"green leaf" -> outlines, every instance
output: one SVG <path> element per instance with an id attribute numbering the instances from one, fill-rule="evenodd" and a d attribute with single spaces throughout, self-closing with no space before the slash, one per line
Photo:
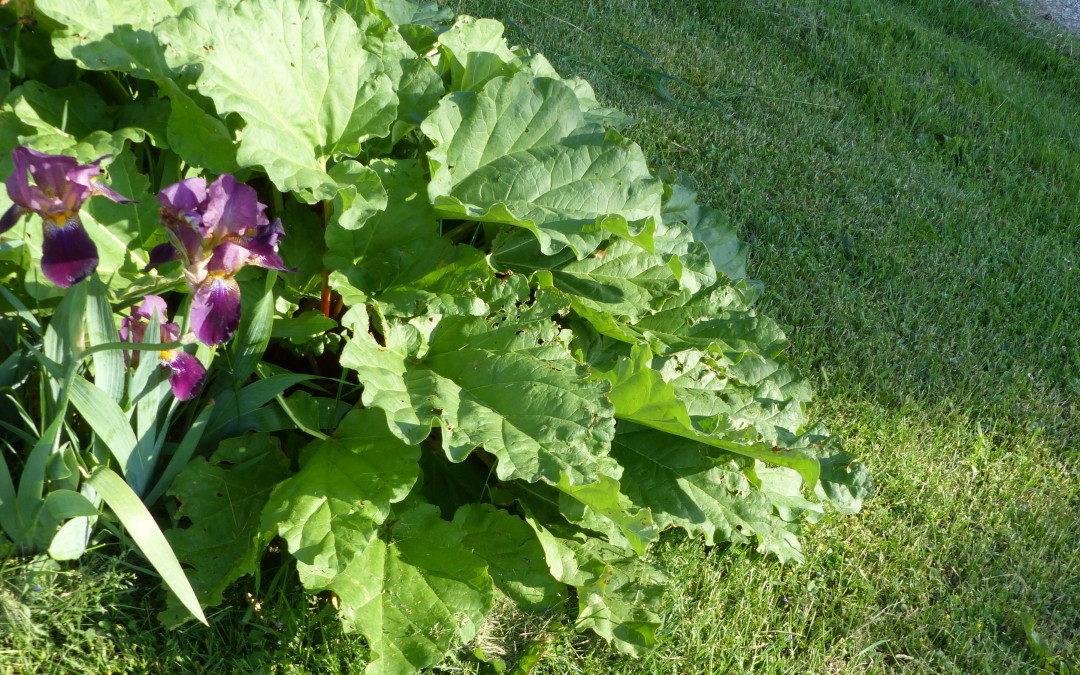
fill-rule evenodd
<path id="1" fill-rule="evenodd" d="M 437 507 L 422 504 L 395 516 L 392 525 L 352 560 L 346 573 L 338 576 L 330 588 L 340 599 L 342 617 L 348 625 L 361 631 L 371 648 L 371 659 L 365 671 L 368 675 L 407 674 L 437 663 L 456 640 L 467 642 L 475 636 L 492 604 L 492 580 L 482 559 L 467 550 L 463 543 L 464 533 L 457 525 L 440 519 Z"/>
<path id="2" fill-rule="evenodd" d="M 639 657 L 653 647 L 656 641 L 655 633 L 661 623 L 657 611 L 663 596 L 665 580 L 658 570 L 635 556 L 628 556 L 617 548 L 595 539 L 560 537 L 529 517 L 529 522 L 544 550 L 547 563 L 553 577 L 576 588 L 579 608 L 576 627 L 579 631 L 592 630 L 612 643 L 619 651 Z"/>
<path id="3" fill-rule="evenodd" d="M 706 246 L 713 266 L 733 280 L 743 279 L 746 275 L 746 259 L 749 246 L 738 239 L 737 230 L 724 213 L 716 209 L 696 203 L 696 193 L 688 187 L 678 184 L 667 185 L 668 195 L 664 203 L 662 211 L 664 224 L 669 225 L 679 222 L 685 223 L 696 240 L 701 242 Z"/>
<path id="4" fill-rule="evenodd" d="M 250 297 L 241 314 L 241 321 L 237 331 L 237 339 L 233 342 L 232 351 L 233 377 L 239 382 L 246 382 L 254 372 L 256 366 L 262 358 L 270 339 L 274 320 L 274 307 L 275 299 L 274 284 L 277 278 L 277 272 L 271 269 L 267 274 L 262 294 L 256 299 L 252 308 Z"/>
<path id="5" fill-rule="evenodd" d="M 456 18 L 454 25 L 439 36 L 438 42 L 442 68 L 449 73 L 452 91 L 477 90 L 493 77 L 513 75 L 521 69 L 520 55 L 509 49 L 503 37 L 504 27 L 502 23 L 491 19 L 476 19 L 466 16 Z"/>
<path id="6" fill-rule="evenodd" d="M 647 251 L 625 239 L 608 240 L 586 258 L 578 261 L 568 249 L 552 256 L 542 255 L 536 239 L 522 232 L 498 238 L 494 246 L 491 263 L 499 270 L 507 269 L 527 274 L 536 274 L 540 286 L 551 286 L 571 295 L 574 308 L 584 307 L 597 312 L 609 313 L 631 322 L 638 320 L 642 315 L 659 309 L 666 300 L 676 295 L 680 289 L 679 279 L 661 256 Z"/>
<path id="7" fill-rule="evenodd" d="M 393 432 L 410 444 L 422 441 L 436 424 L 442 427 L 442 447 L 453 461 L 462 461 L 479 445 L 498 458 L 497 474 L 501 480 L 523 479 L 530 482 L 542 479 L 556 485 L 565 473 L 571 485 L 594 482 L 615 428 L 603 383 L 586 381 L 586 373 L 565 347 L 570 336 L 549 319 L 561 309 L 549 296 L 538 294 L 535 304 L 512 307 L 497 317 L 446 316 L 434 323 L 421 352 L 417 328 L 405 323 L 390 322 L 382 345 L 367 332 L 357 331 L 343 350 L 341 365 L 356 370 L 364 384 L 363 403 L 385 410 Z"/>
<path id="8" fill-rule="evenodd" d="M 162 76 L 170 71 L 164 60 L 162 47 L 150 30 L 165 18 L 176 15 L 181 8 L 189 4 L 188 0 L 98 0 L 93 3 L 80 2 L 76 0 L 35 0 L 35 9 L 68 27 L 53 32 L 53 46 L 58 57 L 77 60 L 85 68 L 92 70 L 118 70 L 131 73 L 138 77 Z"/>
<path id="9" fill-rule="evenodd" d="M 48 554 L 53 560 L 62 561 L 77 560 L 86 551 L 90 538 L 93 533 L 96 518 L 88 516 L 79 516 L 65 522 L 56 532 L 48 548 Z"/>
<path id="10" fill-rule="evenodd" d="M 148 260 L 147 254 L 140 250 L 148 246 L 160 229 L 159 205 L 148 178 L 138 171 L 133 151 L 126 151 L 113 158 L 107 167 L 106 184 L 129 199 L 138 200 L 138 204 L 119 204 L 104 198 L 91 199 L 85 204 L 84 211 L 92 215 L 93 222 L 108 232 L 104 234 L 91 233 L 100 247 L 106 237 L 115 241 L 126 249 L 126 255 L 117 253 L 116 262 L 105 267 L 106 271 L 118 269 L 140 275 Z"/>
<path id="11" fill-rule="evenodd" d="M 325 236 L 327 251 L 323 259 L 327 267 L 336 271 L 330 281 L 346 299 L 346 305 L 355 304 L 350 295 L 361 290 L 364 301 L 378 294 L 383 304 L 403 315 L 414 316 L 426 313 L 424 306 L 459 306 L 467 313 L 483 313 L 487 308 L 469 289 L 491 276 L 481 253 L 465 245 L 455 246 L 440 234 L 435 214 L 425 195 L 424 166 L 415 160 L 373 162 L 371 170 L 386 194 L 374 191 L 374 184 L 365 173 L 362 185 L 371 186 L 362 192 L 359 185 L 355 200 L 348 190 L 335 200 L 335 212 L 341 213 L 328 224 Z"/>
<path id="12" fill-rule="evenodd" d="M 633 503 L 650 509 L 657 526 L 663 529 L 679 527 L 691 534 L 700 534 L 709 546 L 724 541 L 743 543 L 755 538 L 760 552 L 775 552 L 782 561 L 802 559 L 800 547 L 792 534 L 773 512 L 773 501 L 749 481 L 738 462 L 721 454 L 704 444 L 625 422 L 619 424 L 619 432 L 613 442 L 612 454 L 625 469 L 621 482 L 623 491 Z M 800 495 L 801 479 L 795 473 L 795 486 L 787 485 L 784 494 Z"/>
<path id="13" fill-rule="evenodd" d="M 325 316 L 317 311 L 308 311 L 294 317 L 274 320 L 271 330 L 270 338 L 299 340 L 321 334 L 338 326 L 336 321 Z"/>
<path id="14" fill-rule="evenodd" d="M 660 373 L 650 367 L 651 353 L 646 347 L 634 346 L 630 357 L 621 359 L 613 371 L 595 373 L 613 384 L 609 397 L 614 405 L 616 417 L 680 437 L 700 442 L 725 451 L 777 465 L 792 468 L 799 472 L 808 486 L 816 486 L 821 475 L 818 460 L 801 450 L 775 447 L 770 443 L 748 442 L 744 439 L 730 440 L 722 433 L 710 433 L 691 421 L 685 405 L 677 396 L 673 384 L 665 381 Z"/>
<path id="15" fill-rule="evenodd" d="M 190 524 L 185 528 L 166 531 L 165 536 L 179 559 L 189 566 L 189 579 L 202 606 L 214 606 L 222 602 L 222 592 L 232 581 L 255 571 L 257 561 L 262 552 L 261 513 L 274 486 L 289 475 L 289 463 L 276 438 L 262 434 L 249 434 L 242 437 L 223 441 L 208 460 L 197 456 L 172 482 L 167 494 L 177 497 L 181 505 L 175 515 Z M 171 620 L 180 619 L 174 609 L 166 611 Z"/>
<path id="16" fill-rule="evenodd" d="M 632 550 L 642 556 L 648 545 L 657 539 L 660 530 L 657 526 L 649 510 L 633 503 L 622 493 L 619 480 L 599 473 L 596 482 L 582 485 L 570 485 L 565 479 L 556 486 L 562 494 L 560 501 L 560 511 L 567 520 L 583 528 L 605 533 L 609 542 Z"/>
<path id="17" fill-rule="evenodd" d="M 627 233 L 634 236 L 653 227 L 660 216 L 661 184 L 650 175 L 641 149 L 612 131 L 606 134 L 586 126 L 575 94 L 565 83 L 549 78 L 533 78 L 523 73 L 511 78 L 494 78 L 479 92 L 458 91 L 446 97 L 421 127 L 437 146 L 428 154 L 433 173 L 428 192 L 440 216 L 520 226 L 535 234 L 547 256 L 569 246 L 579 259 L 596 249 L 608 233 Z"/>
<path id="18" fill-rule="evenodd" d="M 453 11 L 448 8 L 440 9 L 435 1 L 427 0 L 369 0 L 369 5 L 383 14 L 391 25 L 420 24 L 433 27 L 453 19 Z"/>
<path id="19" fill-rule="evenodd" d="M 94 88 L 80 82 L 56 89 L 33 80 L 13 89 L 4 101 L 5 107 L 10 107 L 22 122 L 35 128 L 39 134 L 49 134 L 59 132 L 73 139 L 81 139 L 95 131 L 112 129 L 112 123 L 108 116 L 105 102 Z"/>
<path id="20" fill-rule="evenodd" d="M 197 598 L 178 560 L 149 512 L 138 497 L 121 477 L 106 467 L 98 467 L 85 482 L 100 495 L 121 522 L 137 547 L 160 575 L 162 580 L 194 617 L 204 624 L 208 625 Z"/>
<path id="21" fill-rule="evenodd" d="M 69 392 L 71 402 L 80 413 L 102 443 L 104 443 L 119 465 L 125 478 L 137 492 L 141 493 L 147 485 L 153 465 L 152 449 L 144 449 L 144 452 L 136 452 L 138 442 L 126 415 L 116 402 L 103 391 L 79 375 L 72 380 Z"/>
<path id="22" fill-rule="evenodd" d="M 167 125 L 167 140 L 170 147 L 191 166 L 200 166 L 213 173 L 231 173 L 238 170 L 237 147 L 232 133 L 219 118 L 209 112 L 191 95 L 169 80 L 158 80 L 171 102 L 171 112 Z"/>
<path id="23" fill-rule="evenodd" d="M 118 334 L 111 306 L 108 300 L 108 289 L 95 274 L 88 281 L 89 285 L 87 311 L 88 340 L 90 346 L 116 342 Z M 122 399 L 125 387 L 125 366 L 122 349 L 97 351 L 92 356 L 94 367 L 94 383 L 117 403 Z"/>
<path id="24" fill-rule="evenodd" d="M 462 547 L 485 561 L 496 588 L 507 595 L 521 608 L 530 612 L 543 612 L 557 609 L 565 603 L 567 597 L 565 585 L 555 580 L 547 568 L 543 550 L 534 532 L 524 520 L 489 504 L 468 504 L 458 509 L 452 522 L 464 532 Z"/>
<path id="25" fill-rule="evenodd" d="M 81 357 L 80 345 L 82 334 L 82 327 L 86 311 L 87 295 L 87 284 L 80 283 L 67 290 L 46 329 L 43 341 L 43 355 L 55 364 L 60 364 L 70 371 L 76 369 Z M 60 383 L 55 377 L 49 380 L 52 405 L 58 405 L 60 393 Z"/>
<path id="26" fill-rule="evenodd" d="M 388 204 L 387 192 L 382 183 L 379 172 L 352 160 L 346 160 L 334 166 L 330 171 L 330 175 L 338 184 L 339 189 L 333 200 L 334 214 L 331 222 L 346 230 L 356 230 L 362 227 L 370 217 L 386 209 Z M 409 167 L 408 163 L 402 163 L 402 172 L 406 173 Z"/>
<path id="27" fill-rule="evenodd" d="M 357 154 L 364 139 L 387 135 L 396 116 L 397 99 L 390 79 L 382 71 L 382 62 L 364 45 L 375 38 L 361 30 L 351 16 L 339 7 L 314 0 L 273 0 L 225 5 L 209 0 L 197 0 L 181 13 L 179 18 L 166 21 L 156 31 L 168 48 L 170 63 L 175 67 L 198 63 L 201 71 L 195 87 L 214 101 L 219 116 L 236 112 L 245 122 L 237 157 L 240 166 L 262 166 L 280 191 L 295 191 L 307 203 L 334 197 L 337 183 L 325 172 L 328 158 Z"/>
<path id="28" fill-rule="evenodd" d="M 634 324 L 615 319 L 604 334 L 629 343 L 647 342 L 657 354 L 663 354 L 690 349 L 707 350 L 726 355 L 731 362 L 734 376 L 749 384 L 758 382 L 777 370 L 780 365 L 775 359 L 787 345 L 787 340 L 774 321 L 758 315 L 750 309 L 746 300 L 750 289 L 721 282 L 689 297 L 670 302 L 657 312 L 643 317 Z"/>
<path id="29" fill-rule="evenodd" d="M 268 377 L 252 383 L 238 390 L 227 389 L 219 394 L 216 399 L 216 404 L 205 434 L 207 443 L 216 443 L 226 437 L 255 429 L 251 424 L 255 421 L 254 417 L 263 406 L 290 387 L 308 380 L 315 379 L 313 375 L 286 374 Z"/>
<path id="30" fill-rule="evenodd" d="M 296 559 L 302 583 L 311 591 L 329 588 L 356 555 L 360 555 L 376 535 L 378 526 L 388 517 L 390 504 L 404 499 L 419 476 L 419 449 L 405 444 L 389 432 L 382 415 L 374 410 L 355 410 L 345 417 L 333 438 L 313 442 L 304 449 L 301 471 L 275 488 L 263 512 L 264 528 L 275 531 L 287 541 L 290 551 Z"/>
<path id="31" fill-rule="evenodd" d="M 128 417 L 133 424 L 138 441 L 135 451 L 137 456 L 146 458 L 149 465 L 143 474 L 148 478 L 157 461 L 159 436 L 158 429 L 159 422 L 163 422 L 162 429 L 167 429 L 169 414 L 164 415 L 165 420 L 159 420 L 159 414 L 165 401 L 171 400 L 168 383 L 159 358 L 153 353 L 139 352 L 141 356 L 130 381 L 129 390 Z M 146 327 L 140 347 L 160 341 L 160 326 L 159 317 L 154 313 Z M 135 490 L 141 494 L 146 486 L 141 486 Z"/>
<path id="32" fill-rule="evenodd" d="M 173 480 L 188 463 L 198 446 L 214 408 L 214 402 L 211 400 L 198 415 L 187 429 L 180 443 L 173 454 L 153 489 L 145 495 L 144 502 L 148 505 L 153 505 L 159 497 L 163 495 Z"/>

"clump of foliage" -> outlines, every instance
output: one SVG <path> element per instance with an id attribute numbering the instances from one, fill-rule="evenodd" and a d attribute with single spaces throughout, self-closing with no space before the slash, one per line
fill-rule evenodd
<path id="1" fill-rule="evenodd" d="M 782 331 L 751 308 L 761 288 L 744 278 L 744 246 L 718 211 L 698 204 L 690 186 L 651 175 L 641 150 L 619 133 L 632 120 L 599 104 L 587 82 L 560 77 L 544 58 L 506 45 L 501 25 L 402 0 L 155 0 L 151 2 L 40 0 L 0 16 L 15 27 L 0 38 L 6 69 L 0 83 L 0 174 L 9 175 L 0 252 L 4 464 L 0 464 L 0 523 L 7 552 L 75 559 L 94 538 L 99 517 L 118 518 L 176 596 L 162 619 L 175 624 L 220 602 L 226 585 L 256 570 L 267 547 L 282 541 L 308 591 L 333 593 L 344 624 L 363 633 L 372 651 L 368 672 L 406 672 L 437 663 L 455 642 L 473 638 L 499 593 L 528 612 L 548 612 L 576 602 L 576 623 L 633 655 L 653 645 L 665 578 L 643 555 L 662 530 L 679 527 L 710 543 L 743 541 L 785 560 L 799 560 L 798 526 L 833 508 L 854 513 L 867 493 L 870 478 L 828 433 L 804 420 L 809 388 L 784 359 Z"/>

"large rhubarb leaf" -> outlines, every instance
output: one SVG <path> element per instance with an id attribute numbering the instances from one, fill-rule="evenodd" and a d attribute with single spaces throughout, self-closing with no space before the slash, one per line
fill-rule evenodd
<path id="1" fill-rule="evenodd" d="M 266 542 L 261 540 L 260 516 L 272 488 L 288 475 L 288 461 L 277 440 L 269 435 L 251 434 L 222 442 L 208 460 L 198 456 L 175 478 L 168 492 L 180 501 L 176 516 L 190 522 L 187 527 L 165 531 L 165 535 L 180 561 L 189 566 L 188 578 L 203 606 L 214 606 L 222 602 L 222 591 L 235 579 L 253 572 Z M 186 618 L 186 611 L 176 603 L 165 613 L 170 621 Z"/>
<path id="2" fill-rule="evenodd" d="M 499 238 L 495 243 L 491 263 L 498 269 L 537 275 L 537 283 L 542 286 L 551 286 L 572 296 L 572 306 L 611 314 L 631 322 L 660 307 L 680 290 L 679 280 L 669 263 L 656 253 L 652 253 L 625 239 L 608 240 L 586 258 L 578 260 L 568 248 L 550 256 L 543 255 L 536 239 L 528 234 L 518 231 Z"/>
<path id="3" fill-rule="evenodd" d="M 547 568 L 544 551 L 534 532 L 523 519 L 488 504 L 468 504 L 457 510 L 453 522 L 465 532 L 462 546 L 485 561 L 497 589 L 511 598 L 523 609 L 534 612 L 550 611 L 559 608 L 567 600 L 566 586 L 553 578 Z"/>
<path id="4" fill-rule="evenodd" d="M 488 308 L 474 292 L 492 276 L 481 252 L 466 245 L 455 246 L 439 233 L 439 225 L 424 192 L 423 165 L 415 160 L 374 162 L 353 189 L 357 193 L 344 192 L 335 199 L 335 216 L 327 226 L 325 236 L 327 249 L 324 260 L 328 268 L 337 270 L 330 280 L 349 306 L 378 297 L 388 314 L 402 316 L 418 316 L 429 312 L 483 314 Z"/>
<path id="5" fill-rule="evenodd" d="M 575 92 L 561 81 L 521 73 L 513 77 L 495 77 L 478 92 L 459 91 L 446 97 L 420 128 L 437 144 L 429 154 L 433 172 L 428 191 L 440 215 L 525 227 L 536 236 L 545 255 L 569 246 L 579 259 L 592 252 L 609 233 L 637 236 L 652 229 L 660 217 L 661 183 L 650 175 L 641 149 L 614 132 L 603 133 L 597 126 L 586 124 Z"/>
<path id="6" fill-rule="evenodd" d="M 157 31 L 175 67 L 196 63 L 201 71 L 196 87 L 214 101 L 219 114 L 238 113 L 245 123 L 237 158 L 242 166 L 262 166 L 281 191 L 296 191 L 305 202 L 333 198 L 337 184 L 326 172 L 328 159 L 335 155 L 355 155 L 364 139 L 387 135 L 396 116 L 398 99 L 381 60 L 364 45 L 377 38 L 359 28 L 351 15 L 335 5 L 313 0 L 268 0 L 261 2 L 236 2 L 226 6 L 211 0 L 196 0 L 178 18 L 166 21 Z"/>
<path id="7" fill-rule="evenodd" d="M 440 519 L 437 507 L 422 504 L 395 515 L 391 524 L 353 559 L 345 573 L 338 576 L 329 587 L 340 598 L 342 619 L 363 634 L 371 648 L 371 658 L 365 672 L 370 675 L 407 674 L 437 663 L 456 640 L 469 641 L 475 636 L 491 606 L 493 589 L 485 561 L 469 551 L 464 542 L 465 532 L 456 524 Z"/>
<path id="8" fill-rule="evenodd" d="M 735 281 L 744 278 L 748 245 L 739 239 L 735 228 L 725 214 L 717 209 L 697 203 L 695 191 L 685 186 L 677 183 L 667 186 L 667 194 L 662 211 L 664 223 L 670 225 L 683 222 L 696 239 L 706 245 L 713 267 Z"/>
<path id="9" fill-rule="evenodd" d="M 700 442 L 715 448 L 768 463 L 796 469 L 810 487 L 816 486 L 820 476 L 820 466 L 817 459 L 803 449 L 783 448 L 743 435 L 732 438 L 723 432 L 729 430 L 704 427 L 691 419 L 684 402 L 680 400 L 672 383 L 665 381 L 661 374 L 651 367 L 652 354 L 646 347 L 634 346 L 629 357 L 622 358 L 611 371 L 597 372 L 597 376 L 608 380 L 613 385 L 609 397 L 614 405 L 616 417 L 680 437 Z"/>
<path id="10" fill-rule="evenodd" d="M 342 421 L 334 437 L 309 444 L 303 452 L 301 471 L 277 487 L 270 497 L 263 514 L 265 527 L 282 535 L 296 559 L 302 583 L 310 590 L 326 589 L 375 538 L 378 527 L 387 517 L 391 503 L 399 501 L 408 494 L 419 475 L 419 448 L 406 445 L 389 432 L 381 414 L 370 410 L 357 410 L 349 413 Z"/>
<path id="11" fill-rule="evenodd" d="M 660 622 L 657 612 L 664 593 L 664 577 L 657 569 L 641 559 L 596 539 L 588 539 L 583 536 L 560 536 L 530 517 L 528 521 L 533 528 L 543 548 L 549 569 L 553 577 L 576 588 L 579 610 L 576 625 L 578 630 L 590 629 L 613 643 L 619 650 L 632 655 L 641 655 L 655 644 L 655 634 Z"/>
<path id="12" fill-rule="evenodd" d="M 35 0 L 35 9 L 63 24 L 67 28 L 53 32 L 52 40 L 57 56 L 76 60 L 85 68 L 92 70 L 118 70 L 151 79 L 163 76 L 171 70 L 165 61 L 163 48 L 152 31 L 160 22 L 177 15 L 186 7 L 192 4 L 191 0 L 97 0 L 91 3 L 78 0 Z"/>
<path id="13" fill-rule="evenodd" d="M 511 304 L 505 312 L 493 317 L 455 316 L 429 317 L 434 326 L 422 339 L 418 328 L 403 322 L 389 322 L 381 344 L 365 329 L 357 330 L 342 354 L 341 364 L 356 371 L 364 385 L 363 403 L 384 410 L 394 433 L 409 443 L 420 443 L 438 424 L 444 450 L 453 461 L 461 461 L 479 445 L 498 458 L 497 473 L 500 479 L 545 480 L 556 485 L 565 474 L 572 485 L 594 482 L 615 429 L 612 408 L 604 396 L 606 384 L 587 380 L 585 371 L 567 349 L 569 335 L 549 318 L 562 308 L 550 297 L 540 293 L 534 303 Z"/>
<path id="14" fill-rule="evenodd" d="M 613 443 L 612 454 L 625 469 L 621 487 L 635 504 L 649 508 L 659 528 L 680 527 L 693 534 L 701 534 L 709 545 L 723 541 L 739 543 L 755 539 L 761 552 L 773 552 L 783 561 L 803 558 L 798 542 L 787 523 L 774 514 L 772 501 L 747 479 L 739 463 L 704 444 L 628 423 L 620 423 L 619 433 Z M 795 485 L 785 485 L 782 494 L 798 497 L 801 484 L 798 474 L 794 474 Z"/>

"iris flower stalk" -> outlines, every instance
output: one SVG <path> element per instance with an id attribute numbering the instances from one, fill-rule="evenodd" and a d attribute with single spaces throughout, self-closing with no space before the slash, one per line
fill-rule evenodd
<path id="1" fill-rule="evenodd" d="M 101 195 L 119 203 L 132 202 L 99 181 L 100 164 L 109 154 L 82 166 L 71 156 L 45 154 L 21 145 L 13 151 L 14 172 L 6 180 L 7 193 L 13 204 L 0 218 L 0 235 L 12 228 L 24 214 L 35 213 L 43 219 L 42 270 L 47 279 L 65 289 L 95 273 L 99 260 L 96 246 L 83 226 L 79 212 L 86 199 L 94 195 Z"/>
<path id="2" fill-rule="evenodd" d="M 185 278 L 193 295 L 191 305 L 191 324 L 196 337 L 206 345 L 216 345 L 228 341 L 237 329 L 240 318 L 240 290 L 234 275 L 247 264 L 289 272 L 278 253 L 278 243 L 285 233 L 279 218 L 271 222 L 265 215 L 266 205 L 258 202 L 255 190 L 226 173 L 209 185 L 201 178 L 189 178 L 164 188 L 157 197 L 161 206 L 161 221 L 169 240 L 151 250 L 149 268 L 173 260 L 181 260 Z"/>

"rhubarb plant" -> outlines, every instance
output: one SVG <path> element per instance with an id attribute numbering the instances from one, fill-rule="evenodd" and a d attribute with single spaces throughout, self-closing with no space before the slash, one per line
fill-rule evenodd
<path id="1" fill-rule="evenodd" d="M 871 489 L 868 473 L 826 430 L 806 420 L 809 387 L 782 355 L 787 342 L 776 324 L 753 308 L 763 289 L 745 276 L 745 246 L 719 211 L 699 203 L 691 185 L 653 173 L 641 148 L 621 134 L 632 119 L 599 103 L 587 81 L 561 76 L 544 57 L 507 44 L 499 22 L 460 16 L 411 0 L 39 0 L 3 6 L 0 17 L 13 28 L 0 36 L 0 174 L 8 177 L 0 202 L 0 319 L 4 465 L 0 480 L 0 520 L 9 554 L 64 551 L 70 560 L 103 532 L 93 526 L 100 516 L 119 519 L 176 594 L 161 619 L 173 625 L 223 601 L 227 585 L 256 572 L 269 546 L 288 551 L 304 589 L 333 596 L 341 621 L 370 645 L 369 673 L 405 673 L 439 663 L 449 650 L 474 638 L 500 595 L 530 612 L 559 614 L 634 656 L 654 645 L 665 584 L 662 564 L 649 551 L 663 531 L 679 527 L 707 544 L 742 542 L 784 561 L 800 561 L 799 527 L 832 511 L 856 513 Z M 165 540 L 131 509 L 134 494 L 156 515 Z M 27 512 L 40 502 L 52 516 L 26 536 Z"/>

